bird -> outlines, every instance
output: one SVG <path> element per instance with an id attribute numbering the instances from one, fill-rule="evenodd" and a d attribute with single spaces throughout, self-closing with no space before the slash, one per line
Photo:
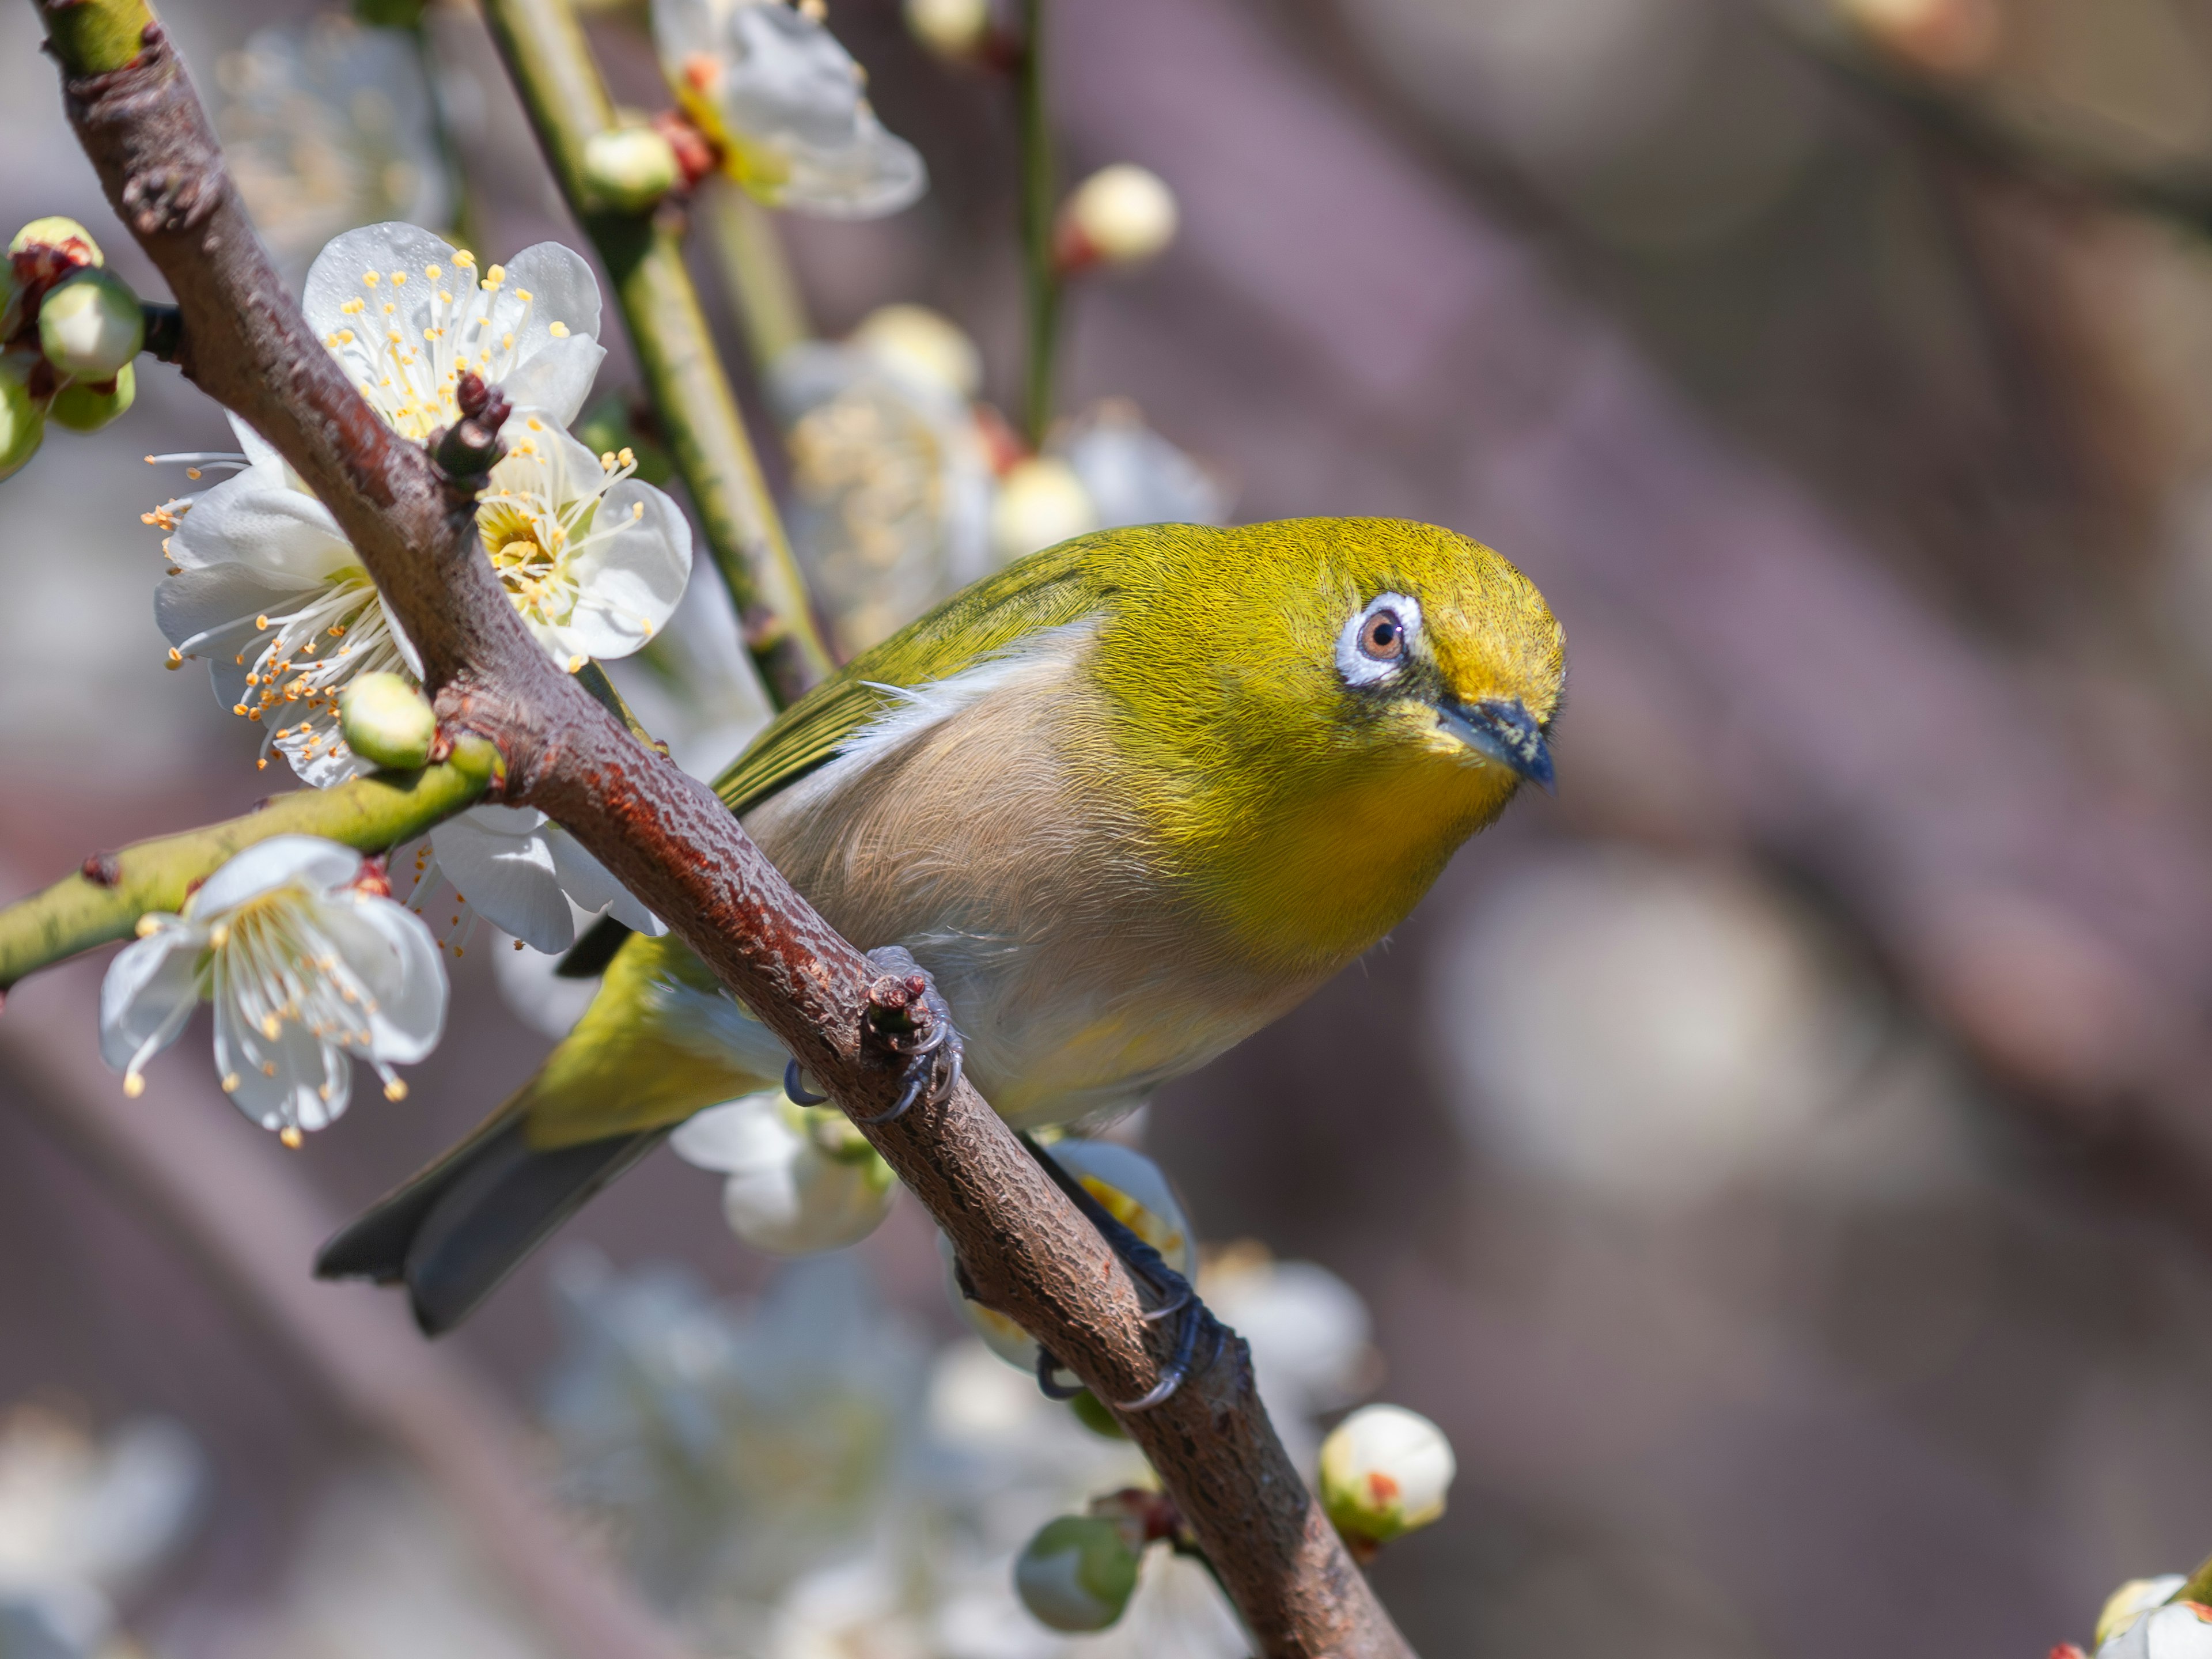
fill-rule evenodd
<path id="1" fill-rule="evenodd" d="M 1379 942 L 1409 914 L 1462 843 L 1496 819 L 1524 782 L 1553 788 L 1551 733 L 1565 689 L 1565 633 L 1534 585 L 1500 553 L 1455 531 L 1398 519 L 1307 518 L 1224 527 L 1166 524 L 1094 532 L 1012 562 L 857 657 L 775 718 L 716 781 L 717 793 L 772 862 L 845 939 L 909 953 L 953 1017 L 968 1076 L 1017 1129 L 1109 1121 L 1275 1020 Z M 615 943 L 593 1001 L 535 1075 L 466 1139 L 328 1241 L 317 1274 L 404 1284 L 426 1334 L 453 1328 L 574 1211 L 695 1113 L 787 1079 L 790 1057 L 678 937 L 629 934 L 605 922 L 564 962 Z"/>

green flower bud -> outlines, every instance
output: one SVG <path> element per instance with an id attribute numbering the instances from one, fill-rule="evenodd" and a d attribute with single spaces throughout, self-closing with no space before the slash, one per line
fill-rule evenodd
<path id="1" fill-rule="evenodd" d="M 40 343 L 47 358 L 59 372 L 73 378 L 105 381 L 116 376 L 137 354 L 143 342 L 143 314 L 138 299 L 125 282 L 102 269 L 86 268 L 67 277 L 45 296 L 39 311 Z"/>
<path id="2" fill-rule="evenodd" d="M 46 412 L 54 422 L 75 432 L 89 433 L 100 429 L 128 410 L 135 399 L 135 368 L 127 362 L 108 381 L 71 380 L 56 394 Z"/>
<path id="3" fill-rule="evenodd" d="M 0 355 L 0 480 L 18 471 L 37 450 L 44 434 L 45 412 L 40 398 L 33 394 L 31 383 L 33 373 L 45 369 L 44 361 L 33 353 L 19 350 Z"/>
<path id="4" fill-rule="evenodd" d="M 1073 1415 L 1087 1429 L 1104 1438 L 1126 1441 L 1129 1437 L 1105 1405 L 1086 1389 L 1078 1393 L 1068 1402 Z"/>
<path id="5" fill-rule="evenodd" d="M 1065 1516 L 1050 1522 L 1032 1538 L 1015 1563 L 1014 1577 L 1018 1595 L 1032 1615 L 1052 1630 L 1071 1632 L 1102 1631 L 1114 1625 L 1125 1610 L 1137 1583 L 1140 1556 L 1121 1524 L 1105 1517 Z"/>
<path id="6" fill-rule="evenodd" d="M 659 131 L 648 127 L 609 129 L 587 139 L 583 157 L 583 177 L 591 191 L 611 206 L 629 211 L 643 211 L 651 208 L 673 190 L 679 175 L 679 164 L 673 147 Z"/>
<path id="7" fill-rule="evenodd" d="M 80 222 L 63 216 L 51 216 L 33 221 L 20 229 L 9 244 L 9 252 L 11 257 L 37 251 L 49 251 L 65 264 L 98 268 L 104 264 L 104 258 L 96 243 Z"/>
<path id="8" fill-rule="evenodd" d="M 1376 1404 L 1351 1413 L 1323 1442 L 1320 1460 L 1320 1486 L 1323 1507 L 1340 1533 L 1356 1551 L 1367 1552 L 1437 1519 L 1444 1511 L 1446 1492 L 1455 1474 L 1455 1461 L 1447 1437 L 1431 1420 L 1398 1407 Z"/>
<path id="9" fill-rule="evenodd" d="M 406 678 L 391 672 L 362 675 L 347 688 L 339 699 L 342 737 L 355 753 L 380 767 L 396 769 L 415 769 L 426 764 L 436 734 L 436 718 L 429 702 Z"/>

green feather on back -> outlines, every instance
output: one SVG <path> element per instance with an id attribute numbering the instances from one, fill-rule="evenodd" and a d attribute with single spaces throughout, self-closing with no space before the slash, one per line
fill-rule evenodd
<path id="1" fill-rule="evenodd" d="M 1121 530 L 1079 538 L 1023 558 L 967 589 L 854 659 L 801 699 L 763 732 L 716 781 L 717 793 L 739 816 L 837 756 L 857 733 L 899 700 L 884 687 L 914 688 L 947 678 L 1035 634 L 1079 620 L 1097 608 L 1120 587 L 1117 554 L 1133 532 Z"/>

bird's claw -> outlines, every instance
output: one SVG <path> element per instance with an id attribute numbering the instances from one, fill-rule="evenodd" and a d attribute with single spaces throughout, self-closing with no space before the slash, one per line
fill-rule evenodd
<path id="1" fill-rule="evenodd" d="M 903 1085 L 897 1099 L 883 1113 L 853 1118 L 856 1124 L 871 1127 L 896 1121 L 924 1099 L 935 1105 L 951 1098 L 963 1077 L 964 1049 L 949 1006 L 931 978 L 905 948 L 894 945 L 867 953 L 880 975 L 867 991 L 866 1041 L 902 1062 Z"/>
<path id="2" fill-rule="evenodd" d="M 1210 1367 L 1218 1356 L 1227 1333 L 1201 1301 L 1188 1280 L 1165 1261 L 1156 1249 L 1109 1212 L 1038 1143 L 1024 1134 L 1022 1139 L 1048 1173 L 1097 1228 L 1140 1285 L 1158 1300 L 1140 1316 L 1147 1324 L 1176 1319 L 1173 1351 L 1152 1388 L 1135 1401 L 1109 1402 L 1115 1412 L 1137 1412 L 1154 1407 L 1170 1399 L 1190 1376 Z M 1082 1389 L 1067 1390 L 1056 1382 L 1060 1363 L 1040 1345 L 1037 1372 L 1041 1390 L 1054 1400 L 1072 1398 Z M 1203 1364 L 1196 1363 L 1200 1341 L 1210 1332 L 1212 1340 Z"/>

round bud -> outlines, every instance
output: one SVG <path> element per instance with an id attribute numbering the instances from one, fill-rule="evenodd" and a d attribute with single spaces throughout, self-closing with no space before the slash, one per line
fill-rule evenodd
<path id="1" fill-rule="evenodd" d="M 2098 1659 L 2212 1659 L 2212 1608 L 2191 1601 L 2157 1605 L 2131 1620 L 2100 1646 Z"/>
<path id="2" fill-rule="evenodd" d="M 2186 1581 L 2185 1575 L 2173 1574 L 2126 1581 L 2107 1598 L 2095 1623 L 2093 1644 L 2099 1648 L 2122 1633 L 2149 1611 L 2168 1601 Z"/>
<path id="3" fill-rule="evenodd" d="M 1074 270 L 1098 263 L 1124 266 L 1147 261 L 1161 253 L 1173 240 L 1178 223 L 1178 207 L 1173 192 L 1158 175 L 1142 167 L 1123 163 L 1106 167 L 1085 179 L 1063 203 L 1056 226 L 1055 251 L 1063 270 Z"/>
<path id="4" fill-rule="evenodd" d="M 1446 1492 L 1455 1474 L 1455 1461 L 1448 1439 L 1436 1425 L 1415 1413 L 1389 1405 L 1373 1405 L 1352 1413 L 1325 1438 L 1320 1454 L 1320 1490 L 1324 1510 L 1347 1542 L 1370 1549 L 1434 1521 L 1444 1512 Z"/>
<path id="5" fill-rule="evenodd" d="M 908 30 L 928 51 L 947 59 L 962 60 L 978 56 L 992 33 L 989 0 L 905 0 L 903 13 Z"/>
<path id="6" fill-rule="evenodd" d="M 409 769 L 426 765 L 436 733 L 436 718 L 429 702 L 403 676 L 391 672 L 362 675 L 347 687 L 339 698 L 342 737 L 356 754 L 378 766 L 395 769 Z"/>
<path id="7" fill-rule="evenodd" d="M 866 347 L 872 354 L 914 374 L 948 386 L 963 398 L 972 398 L 981 385 L 981 366 L 979 350 L 965 331 L 942 314 L 922 306 L 902 303 L 882 307 L 865 318 L 849 337 L 853 343 Z"/>
<path id="8" fill-rule="evenodd" d="M 37 354 L 19 350 L 0 354 L 0 480 L 19 470 L 37 450 L 44 435 L 45 411 L 32 386 L 33 374 L 48 370 Z"/>
<path id="9" fill-rule="evenodd" d="M 649 126 L 605 130 L 586 141 L 582 172 L 586 184 L 594 194 L 611 206 L 626 211 L 642 212 L 654 206 L 677 185 L 680 170 L 675 149 L 662 133 Z"/>
<path id="10" fill-rule="evenodd" d="M 2003 12 L 1995 0 L 1837 0 L 1838 8 L 1878 49 L 1919 70 L 1940 76 L 1966 76 L 1987 68 L 1997 51 L 2002 29 Z"/>
<path id="11" fill-rule="evenodd" d="M 74 378 L 105 381 L 114 377 L 136 357 L 143 342 L 143 313 L 136 294 L 119 278 L 102 269 L 85 268 L 65 278 L 44 297 L 38 313 L 40 349 L 58 372 Z"/>
<path id="12" fill-rule="evenodd" d="M 126 362 L 109 381 L 76 380 L 66 384 L 54 397 L 47 410 L 50 420 L 64 428 L 81 433 L 96 432 L 127 411 L 135 399 L 135 368 Z"/>
<path id="13" fill-rule="evenodd" d="M 105 259 L 96 243 L 82 223 L 64 216 L 49 216 L 31 222 L 16 233 L 8 249 L 11 257 L 29 253 L 44 254 L 67 266 L 103 266 Z"/>
<path id="14" fill-rule="evenodd" d="M 1097 508 L 1081 480 L 1066 462 L 1054 457 L 1033 457 L 1014 464 L 1001 480 L 991 512 L 991 535 L 994 553 L 1002 563 L 1098 527 Z"/>
<path id="15" fill-rule="evenodd" d="M 1032 1615 L 1052 1630 L 1068 1632 L 1093 1632 L 1111 1627 L 1125 1610 L 1136 1586 L 1140 1557 L 1121 1524 L 1106 1517 L 1065 1516 L 1050 1522 L 1032 1538 L 1014 1563 L 1014 1580 L 1018 1595 Z"/>

